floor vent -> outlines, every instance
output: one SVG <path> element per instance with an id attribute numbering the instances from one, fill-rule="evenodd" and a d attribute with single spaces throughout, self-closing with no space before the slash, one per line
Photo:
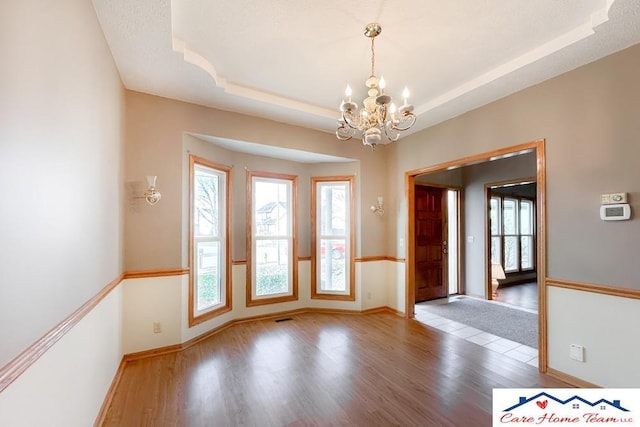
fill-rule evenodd
<path id="1" fill-rule="evenodd" d="M 290 317 L 286 317 L 288 318 L 284 318 L 276 319 L 275 322 L 277 323 L 286 321 L 290 321 L 294 319 Z"/>

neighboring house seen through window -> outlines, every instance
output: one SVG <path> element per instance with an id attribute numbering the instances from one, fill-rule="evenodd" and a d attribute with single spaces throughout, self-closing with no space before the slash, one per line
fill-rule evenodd
<path id="1" fill-rule="evenodd" d="M 248 172 L 247 177 L 248 207 L 250 228 L 247 241 L 247 305 L 258 305 L 293 300 L 297 300 L 297 252 L 295 247 L 296 239 L 296 209 L 297 177 L 288 175 L 266 173 Z"/>

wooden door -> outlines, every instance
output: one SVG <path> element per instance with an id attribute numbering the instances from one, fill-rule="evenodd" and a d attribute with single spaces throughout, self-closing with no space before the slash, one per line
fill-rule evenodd
<path id="1" fill-rule="evenodd" d="M 447 245 L 447 190 L 443 188 L 431 187 L 416 184 L 415 192 L 415 301 L 419 302 L 448 296 Z"/>

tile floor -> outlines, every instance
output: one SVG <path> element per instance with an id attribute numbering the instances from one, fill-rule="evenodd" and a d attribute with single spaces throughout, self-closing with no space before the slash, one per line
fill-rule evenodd
<path id="1" fill-rule="evenodd" d="M 432 313 L 423 307 L 416 305 L 415 314 L 415 319 L 423 323 L 471 342 L 533 366 L 538 368 L 538 350 L 534 348 L 485 332 L 473 327 L 448 319 Z"/>

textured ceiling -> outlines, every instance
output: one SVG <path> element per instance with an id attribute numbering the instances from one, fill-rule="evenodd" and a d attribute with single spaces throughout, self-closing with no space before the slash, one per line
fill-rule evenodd
<path id="1" fill-rule="evenodd" d="M 132 90 L 272 119 L 334 133 L 344 89 L 348 83 L 354 90 L 354 100 L 361 100 L 365 93 L 364 81 L 370 73 L 370 41 L 361 33 L 368 22 L 379 22 L 384 29 L 376 41 L 376 72 L 387 80 L 387 93 L 399 98 L 403 87 L 408 85 L 418 118 L 412 131 L 422 129 L 632 45 L 640 42 L 640 0 L 430 0 L 378 1 L 244 0 L 92 0 L 125 86 Z"/>

